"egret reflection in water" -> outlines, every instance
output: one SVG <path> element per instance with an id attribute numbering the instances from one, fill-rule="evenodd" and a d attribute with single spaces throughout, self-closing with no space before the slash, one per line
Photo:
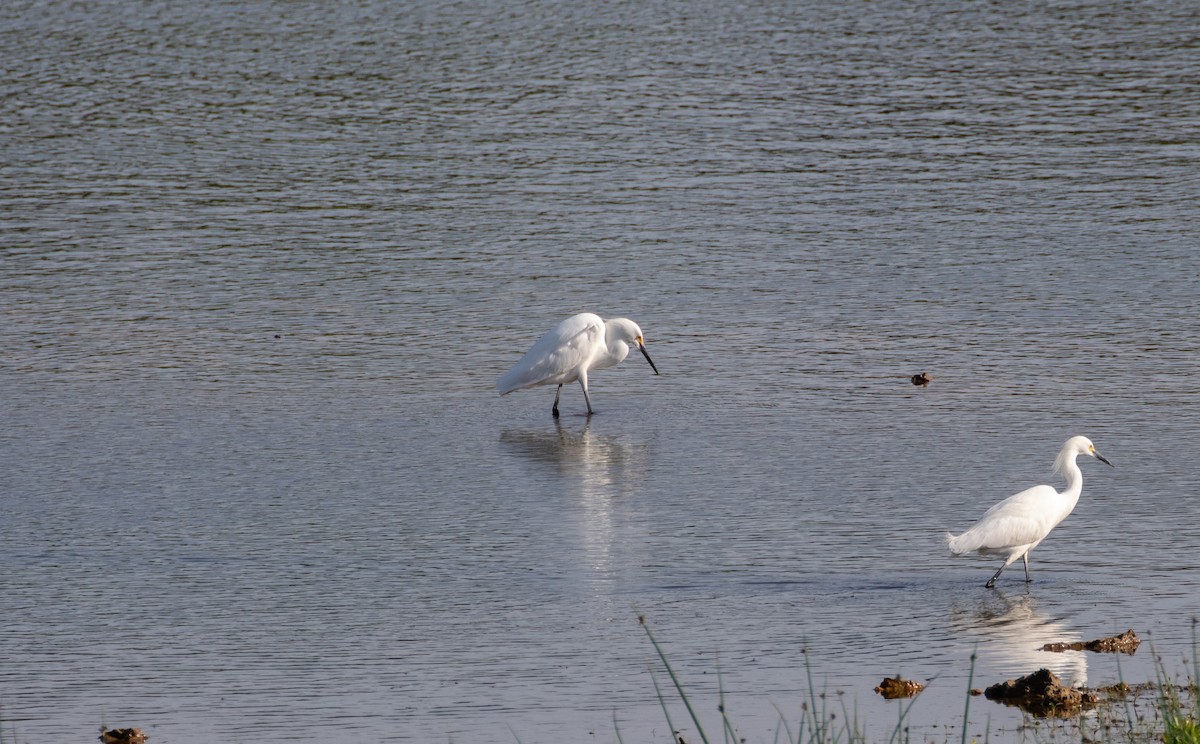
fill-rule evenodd
<path id="1" fill-rule="evenodd" d="M 1010 677 L 1023 676 L 1043 668 L 1053 671 L 1066 685 L 1078 687 L 1087 685 L 1087 655 L 1081 651 L 1050 652 L 1040 650 L 1045 644 L 1058 642 L 1071 643 L 1083 640 L 1076 630 L 1038 610 L 1034 598 L 1028 594 L 1011 595 L 996 591 L 972 607 L 957 607 L 952 611 L 951 626 L 956 632 L 979 639 L 979 652 L 984 661 Z"/>
<path id="2" fill-rule="evenodd" d="M 614 543 L 618 540 L 615 524 L 619 514 L 631 508 L 624 500 L 641 493 L 640 480 L 648 462 L 648 443 L 619 435 L 602 435 L 592 432 L 590 418 L 576 431 L 555 418 L 553 430 L 542 428 L 530 431 L 505 430 L 499 438 L 505 449 L 518 455 L 536 469 L 548 471 L 561 480 L 562 492 L 574 499 L 578 506 L 576 526 L 590 580 L 607 584 L 613 581 L 617 565 L 613 558 Z"/>
<path id="3" fill-rule="evenodd" d="M 612 490 L 608 495 L 634 492 L 638 474 L 643 471 L 647 462 L 647 444 L 616 435 L 601 435 L 591 432 L 591 421 L 587 420 L 578 431 L 573 431 L 559 421 L 555 421 L 553 430 L 519 431 L 506 429 L 499 438 L 505 448 L 532 460 L 554 465 L 561 475 L 574 477 L 579 487 L 588 491 Z"/>

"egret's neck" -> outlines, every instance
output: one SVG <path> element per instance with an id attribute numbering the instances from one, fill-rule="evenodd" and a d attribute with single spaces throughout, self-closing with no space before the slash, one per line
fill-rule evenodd
<path id="1" fill-rule="evenodd" d="M 595 368 L 603 368 L 615 366 L 624 360 L 628 355 L 630 348 L 627 342 L 617 337 L 610 331 L 606 336 L 605 343 L 606 351 L 602 359 L 598 360 L 593 366 Z"/>
<path id="2" fill-rule="evenodd" d="M 632 337 L 629 331 L 621 324 L 620 319 L 615 319 L 607 322 L 605 329 L 605 344 L 608 349 L 610 354 L 623 356 L 628 353 L 628 339 Z"/>
<path id="3" fill-rule="evenodd" d="M 1073 455 L 1062 463 L 1061 471 L 1067 483 L 1066 489 L 1059 494 L 1073 503 L 1077 501 L 1081 493 L 1083 481 L 1082 473 Z"/>

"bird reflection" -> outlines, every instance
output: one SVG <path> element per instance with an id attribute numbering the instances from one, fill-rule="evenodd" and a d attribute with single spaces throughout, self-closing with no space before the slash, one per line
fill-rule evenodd
<path id="1" fill-rule="evenodd" d="M 955 630 L 979 638 L 979 654 L 1004 674 L 1014 677 L 1026 675 L 1042 668 L 1051 670 L 1068 686 L 1087 686 L 1087 660 L 1083 651 L 1048 652 L 1040 650 L 1045 644 L 1059 642 L 1071 643 L 1083 640 L 1075 630 L 1037 610 L 1035 600 L 1029 594 L 1009 595 L 995 591 L 972 608 L 954 608 L 950 623 Z"/>
<path id="2" fill-rule="evenodd" d="M 523 431 L 507 430 L 502 433 L 500 439 L 509 449 L 531 459 L 554 464 L 562 474 L 579 476 L 582 486 L 591 489 L 612 487 L 622 492 L 631 490 L 634 484 L 631 480 L 620 476 L 633 474 L 644 466 L 646 459 L 644 446 L 613 435 L 597 435 L 590 432 L 591 422 L 589 418 L 577 433 L 556 420 L 553 431 Z"/>
<path id="3" fill-rule="evenodd" d="M 616 569 L 612 554 L 614 542 L 614 511 L 621 506 L 621 497 L 639 493 L 642 474 L 649 458 L 646 443 L 615 435 L 599 435 L 592 432 L 590 417 L 579 430 L 574 430 L 556 419 L 553 430 L 522 431 L 508 430 L 502 432 L 500 440 L 508 449 L 530 460 L 554 466 L 565 490 L 577 499 L 580 511 L 563 513 L 566 518 L 577 515 L 584 559 L 593 581 L 610 582 Z"/>

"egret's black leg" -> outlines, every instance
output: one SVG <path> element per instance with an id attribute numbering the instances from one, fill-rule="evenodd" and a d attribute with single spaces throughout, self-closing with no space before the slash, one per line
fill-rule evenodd
<path id="1" fill-rule="evenodd" d="M 586 371 L 580 374 L 579 380 L 585 399 L 587 410 L 589 416 L 594 413 L 590 400 Z"/>
<path id="2" fill-rule="evenodd" d="M 559 407 L 559 399 L 561 394 L 562 384 L 559 384 L 557 388 L 555 400 L 552 409 L 552 413 L 553 417 L 557 418 L 560 416 Z"/>
<path id="3" fill-rule="evenodd" d="M 1026 579 L 1026 583 L 1031 583 L 1032 580 L 1030 576 L 1029 571 L 1028 553 L 1023 555 L 1024 564 Z"/>
<path id="4" fill-rule="evenodd" d="M 1005 567 L 1003 564 L 992 577 L 988 581 L 985 585 L 986 588 L 994 588 L 995 581 L 998 578 Z"/>

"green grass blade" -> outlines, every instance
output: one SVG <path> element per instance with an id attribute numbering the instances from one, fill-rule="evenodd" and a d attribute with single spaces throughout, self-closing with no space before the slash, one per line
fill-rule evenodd
<path id="1" fill-rule="evenodd" d="M 727 713 L 727 708 L 723 683 L 723 677 L 719 657 L 717 659 L 717 668 L 719 701 L 718 708 L 722 718 L 724 739 L 726 744 L 730 744 L 731 741 L 736 743 L 738 738 L 734 731 L 730 720 Z"/>
<path id="2" fill-rule="evenodd" d="M 962 744 L 966 744 L 968 736 L 969 713 L 971 696 L 971 689 L 977 656 L 978 644 L 970 656 L 970 664 L 967 689 L 966 700 L 964 707 L 961 742 Z"/>
<path id="3" fill-rule="evenodd" d="M 779 715 L 781 723 L 787 736 L 787 741 L 790 743 L 799 744 L 799 738 L 793 738 L 791 730 L 786 717 L 782 710 L 776 703 L 772 702 L 772 705 L 776 710 Z"/>
<path id="4" fill-rule="evenodd" d="M 697 728 L 697 732 L 704 744 L 711 744 L 687 695 L 660 645 L 657 641 L 643 616 L 639 614 L 638 619 L 665 668 L 693 721 Z"/>
<path id="5" fill-rule="evenodd" d="M 651 677 L 656 693 L 658 699 L 662 708 L 671 733 L 672 740 L 675 741 L 675 733 L 677 730 L 673 723 L 665 700 L 653 669 L 649 669 Z"/>

